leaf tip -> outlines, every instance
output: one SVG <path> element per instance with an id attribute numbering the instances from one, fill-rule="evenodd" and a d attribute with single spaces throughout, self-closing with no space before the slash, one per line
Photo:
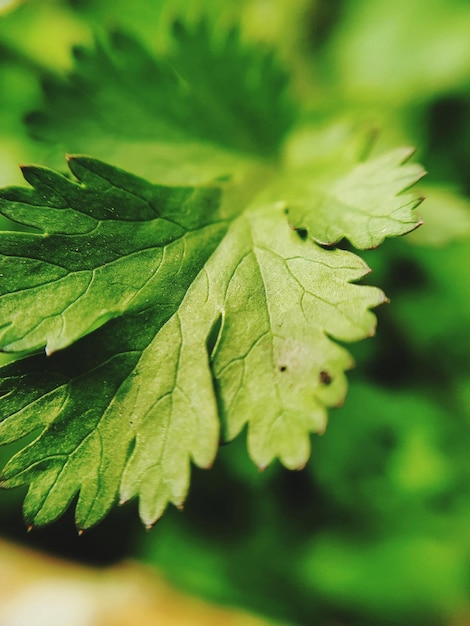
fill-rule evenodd
<path id="1" fill-rule="evenodd" d="M 346 394 L 344 394 L 339 400 L 332 405 L 332 408 L 336 408 L 338 409 L 344 406 L 346 398 Z M 325 433 L 326 429 L 326 423 L 322 431 L 317 431 L 317 434 L 322 435 Z"/>
<path id="2" fill-rule="evenodd" d="M 402 149 L 398 148 L 397 152 L 398 152 L 400 157 L 400 161 L 398 161 L 402 164 L 405 164 L 415 153 L 416 152 L 416 148 L 412 146 L 404 146 Z"/>
<path id="3" fill-rule="evenodd" d="M 216 459 L 212 458 L 207 461 L 202 462 L 198 462 L 197 465 L 200 468 L 204 470 L 210 470 L 213 468 L 215 460 Z M 220 447 L 227 444 L 229 442 L 225 442 L 221 440 L 219 440 L 217 444 L 218 447 Z"/>

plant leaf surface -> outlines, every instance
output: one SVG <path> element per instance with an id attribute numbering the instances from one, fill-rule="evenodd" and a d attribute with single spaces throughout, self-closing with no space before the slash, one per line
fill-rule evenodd
<path id="1" fill-rule="evenodd" d="M 0 212 L 23 227 L 23 232 L 1 232 L 0 348 L 19 355 L 45 349 L 46 354 L 34 354 L 0 369 L 0 442 L 9 443 L 27 435 L 37 437 L 9 460 L 0 479 L 3 486 L 29 485 L 24 514 L 30 525 L 53 522 L 77 496 L 76 517 L 78 528 L 87 529 L 104 517 L 114 502 L 138 497 L 141 520 L 149 527 L 160 517 L 169 502 L 181 507 L 189 487 L 191 461 L 203 468 L 212 465 L 220 441 L 231 441 L 246 426 L 250 457 L 261 469 L 277 458 L 288 468 L 301 468 L 309 458 L 310 434 L 324 432 L 328 408 L 342 403 L 346 392 L 345 372 L 353 363 L 341 342 L 357 341 L 373 334 L 376 320 L 370 309 L 386 300 L 379 288 L 356 284 L 369 270 L 362 260 L 348 251 L 322 248 L 318 242 L 331 244 L 346 236 L 358 248 L 376 246 L 387 236 L 405 233 L 419 223 L 412 212 L 418 201 L 405 191 L 423 174 L 419 167 L 403 163 L 408 153 L 400 150 L 360 164 L 327 158 L 322 165 L 306 160 L 296 170 L 282 144 L 292 122 L 292 110 L 284 98 L 285 75 L 269 55 L 243 47 L 236 30 L 214 39 L 203 22 L 192 32 L 177 24 L 171 58 L 153 58 L 131 38 L 114 34 L 108 46 L 76 53 L 76 69 L 66 82 L 51 81 L 46 87 L 48 111 L 29 120 L 33 128 L 46 139 L 65 144 L 66 150 L 86 150 L 152 173 L 144 179 L 90 157 L 70 157 L 66 176 L 46 167 L 27 167 L 22 171 L 31 188 L 11 187 L 0 191 Z"/>
<path id="2" fill-rule="evenodd" d="M 136 38 L 121 32 L 113 32 L 103 41 L 96 40 L 94 48 L 79 47 L 74 50 L 75 69 L 66 77 L 44 77 L 44 107 L 28 116 L 28 124 L 33 136 L 58 147 L 58 161 L 53 164 L 59 167 L 64 152 L 87 153 L 151 178 L 157 164 L 160 177 L 165 165 L 170 177 L 175 166 L 181 175 L 197 177 L 233 173 L 234 162 L 242 155 L 252 155 L 270 160 L 276 155 L 283 139 L 295 119 L 295 110 L 287 91 L 288 75 L 278 64 L 272 52 L 259 46 L 248 47 L 242 42 L 239 30 L 235 27 L 221 36 L 204 20 L 190 28 L 176 21 L 173 31 L 173 46 L 167 54 L 156 56 L 144 48 Z"/>
<path id="3" fill-rule="evenodd" d="M 354 341 L 374 333 L 375 319 L 369 309 L 385 299 L 380 289 L 353 284 L 369 270 L 359 258 L 346 251 L 322 249 L 310 240 L 302 240 L 290 226 L 281 206 L 254 204 L 228 222 L 220 218 L 220 189 L 159 187 L 90 159 L 71 159 L 69 165 L 82 182 L 75 182 L 44 168 L 24 170 L 33 189 L 10 188 L 3 192 L 2 211 L 23 224 L 44 229 L 47 220 L 48 234 L 3 233 L 4 285 L 16 280 L 16 290 L 0 297 L 2 319 L 19 314 L 3 332 L 2 342 L 11 350 L 34 350 L 45 345 L 54 356 L 32 356 L 3 368 L 1 441 L 9 442 L 39 429 L 38 437 L 11 460 L 3 471 L 2 485 L 31 484 L 25 503 L 25 516 L 31 524 L 45 524 L 59 516 L 78 492 L 77 523 L 83 529 L 95 524 L 109 509 L 118 495 L 123 501 L 138 495 L 142 520 L 149 526 L 161 515 L 168 501 L 181 506 L 189 485 L 189 459 L 204 467 L 213 463 L 219 437 L 230 441 L 247 424 L 250 456 L 262 468 L 278 456 L 287 467 L 302 467 L 309 456 L 309 433 L 325 430 L 326 407 L 342 403 L 346 388 L 344 371 L 352 365 L 349 354 L 333 340 Z M 54 258 L 53 270 L 70 259 L 62 237 L 89 254 L 71 254 L 75 264 L 94 268 L 110 247 L 94 237 L 107 225 L 113 234 L 112 259 L 105 258 L 98 292 L 87 301 L 80 283 L 75 285 L 73 265 L 64 276 L 51 275 L 47 259 Z M 28 270 L 21 273 L 7 253 L 17 246 Z M 190 238 L 175 256 L 161 249 L 182 246 L 182 240 Z M 28 301 L 29 315 L 20 316 L 21 304 Z M 68 298 L 61 308 L 60 281 Z M 135 264 L 132 256 L 143 253 L 144 262 Z M 96 329 L 103 318 L 103 306 L 108 323 Z M 28 300 L 29 290 L 42 295 Z"/>
<path id="4" fill-rule="evenodd" d="M 403 235 L 417 228 L 421 223 L 414 209 L 423 201 L 413 193 L 409 193 L 408 189 L 424 176 L 425 172 L 419 165 L 407 162 L 413 151 L 407 148 L 400 148 L 356 165 L 346 170 L 333 168 L 317 171 L 316 176 L 312 176 L 312 166 L 286 173 L 286 180 L 276 182 L 276 188 L 285 187 L 284 197 L 290 221 L 295 228 L 307 230 L 314 240 L 324 245 L 333 245 L 345 237 L 358 249 L 374 248 L 381 244 L 386 237 Z"/>
<path id="5" fill-rule="evenodd" d="M 24 225 L 37 228 L 41 233 L 3 233 L 0 245 L 1 262 L 5 272 L 0 299 L 2 322 L 0 340 L 4 351 L 29 351 L 45 346 L 48 353 L 63 348 L 113 317 L 148 305 L 158 296 L 160 306 L 172 307 L 173 298 L 178 298 L 222 235 L 225 226 L 216 213 L 220 198 L 220 190 L 213 188 L 169 187 L 155 186 L 91 159 L 75 158 L 69 161 L 70 168 L 81 184 L 45 168 L 24 168 L 25 179 L 35 186 L 31 189 L 7 188 L 0 194 L 0 210 L 6 216 Z"/>

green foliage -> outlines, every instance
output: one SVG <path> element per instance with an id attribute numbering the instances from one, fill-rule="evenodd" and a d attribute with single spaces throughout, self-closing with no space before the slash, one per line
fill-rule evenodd
<path id="1" fill-rule="evenodd" d="M 331 245 L 346 237 L 356 248 L 363 249 L 374 248 L 383 243 L 385 237 L 402 235 L 416 228 L 420 225 L 413 211 L 421 200 L 414 194 L 403 193 L 425 174 L 418 165 L 403 165 L 413 151 L 405 148 L 389 152 L 381 157 L 358 164 L 344 176 L 339 178 L 330 171 L 320 171 L 313 180 L 310 167 L 300 172 L 293 172 L 289 178 L 287 195 L 290 219 L 297 229 L 305 229 L 319 243 Z"/>
<path id="2" fill-rule="evenodd" d="M 263 468 L 278 456 L 287 467 L 304 466 L 309 454 L 308 434 L 325 430 L 325 407 L 341 403 L 345 392 L 344 370 L 352 364 L 349 355 L 329 338 L 352 341 L 372 334 L 375 320 L 367 310 L 383 301 L 383 294 L 375 288 L 350 284 L 368 272 L 366 266 L 350 252 L 319 248 L 310 239 L 302 240 L 290 227 L 280 204 L 255 206 L 228 221 L 220 206 L 221 189 L 156 186 L 89 158 L 71 158 L 68 163 L 78 182 L 43 168 L 25 168 L 24 173 L 33 189 L 8 188 L 2 192 L 1 209 L 4 215 L 42 233 L 4 233 L 1 242 L 5 286 L 0 303 L 3 321 L 2 340 L 4 350 L 22 352 L 45 348 L 48 355 L 63 349 L 116 317 L 116 322 L 54 358 L 38 357 L 3 368 L 3 441 L 12 441 L 38 428 L 44 428 L 38 439 L 14 457 L 3 472 L 3 486 L 31 483 L 24 510 L 29 524 L 44 524 L 59 516 L 78 490 L 77 523 L 83 529 L 99 521 L 113 503 L 119 488 L 121 501 L 139 495 L 142 520 L 149 526 L 160 516 L 168 501 L 181 505 L 187 491 L 189 457 L 202 466 L 210 465 L 216 452 L 220 416 L 223 440 L 231 440 L 249 423 L 248 447 L 253 460 Z M 398 189 L 391 185 L 389 206 Z M 82 355 L 77 370 L 77 348 Z"/>
<path id="3" fill-rule="evenodd" d="M 125 534 L 133 534 L 133 555 L 159 568 L 176 584 L 221 603 L 238 604 L 293 625 L 410 626 L 459 626 L 468 620 L 470 435 L 469 302 L 469 98 L 468 9 L 466 0 L 401 0 L 370 2 L 359 0 L 187 1 L 59 0 L 49 3 L 26 3 L 0 20 L 2 114 L 0 156 L 2 184 L 23 184 L 15 162 L 39 162 L 41 166 L 23 168 L 29 187 L 10 187 L 0 193 L 5 232 L 0 236 L 2 344 L 12 352 L 2 358 L 21 358 L 1 369 L 1 451 L 5 486 L 26 485 L 25 513 L 28 524 L 39 525 L 55 519 L 73 502 L 78 527 L 87 528 L 112 511 L 99 527 L 79 540 L 79 559 L 89 541 L 98 555 L 107 541 L 113 554 L 126 545 Z M 184 516 L 169 509 L 153 533 L 142 534 L 130 506 L 112 513 L 113 503 L 136 497 L 144 524 L 151 525 L 168 503 L 185 504 Z M 22 490 L 1 495 L 0 521 L 8 530 Z M 371 280 L 391 297 L 391 306 L 378 308 L 378 337 L 346 348 L 342 345 L 372 333 L 376 322 L 370 309 L 385 298 Z M 415 195 L 409 188 L 423 170 L 407 160 L 414 144 L 430 175 Z M 73 512 L 51 527 L 49 550 L 57 550 Z M 422 216 L 424 227 L 361 256 L 374 271 L 347 249 L 373 247 L 416 228 Z M 358 364 L 343 408 L 329 411 L 344 400 L 351 351 Z M 27 536 L 27 542 L 44 541 L 48 529 Z M 284 469 L 304 465 L 311 449 L 311 461 L 302 473 Z M 327 409 L 331 420 L 324 437 L 309 437 L 325 429 Z M 92 155 L 72 157 L 66 170 L 63 153 Z"/>
<path id="4" fill-rule="evenodd" d="M 23 168 L 24 177 L 33 185 L 33 189 L 11 188 L 4 191 L 0 200 L 0 209 L 4 215 L 23 225 L 35 228 L 42 233 L 13 233 L 2 235 L 2 248 L 4 275 L 2 301 L 3 325 L 1 339 L 4 351 L 31 351 L 45 346 L 47 355 L 63 348 L 120 314 L 149 307 L 155 299 L 171 313 L 223 234 L 225 225 L 217 211 L 221 192 L 213 188 L 173 188 L 151 185 L 90 159 L 70 157 L 69 166 L 79 182 L 74 182 L 50 170 L 34 167 Z"/>
<path id="5" fill-rule="evenodd" d="M 35 356 L 3 368 L 2 438 L 7 443 L 39 429 L 39 436 L 7 464 L 1 481 L 4 487 L 30 484 L 24 510 L 29 525 L 43 525 L 58 517 L 78 492 L 76 520 L 81 529 L 99 522 L 119 496 L 122 502 L 138 495 L 141 519 L 150 526 L 159 518 L 169 501 L 181 507 L 189 486 L 189 460 L 205 468 L 214 461 L 218 440 L 230 441 L 248 424 L 248 450 L 253 461 L 263 469 L 276 457 L 289 468 L 303 467 L 309 457 L 309 434 L 325 430 L 326 408 L 342 403 L 347 388 L 343 372 L 351 366 L 351 356 L 333 340 L 355 341 L 374 334 L 375 319 L 368 309 L 385 301 L 381 290 L 355 284 L 369 269 L 351 252 L 320 248 L 313 240 L 331 244 L 345 237 L 359 248 L 377 246 L 387 236 L 402 234 L 418 226 L 415 196 L 401 193 L 423 175 L 419 166 L 403 164 L 409 153 L 402 150 L 359 164 L 305 162 L 300 171 L 280 160 L 281 140 L 291 122 L 284 94 L 285 76 L 268 53 L 244 47 L 235 29 L 214 40 L 205 21 L 190 32 L 177 23 L 172 63 L 151 58 L 133 39 L 113 34 L 109 51 L 101 47 L 76 55 L 78 66 L 67 82 L 47 82 L 47 113 L 29 118 L 35 129 L 71 144 L 71 135 L 93 146 L 109 136 L 117 144 L 144 141 L 164 155 L 166 145 L 201 142 L 247 153 L 232 157 L 235 168 L 208 186 L 169 186 L 153 184 L 99 161 L 82 157 L 68 158 L 72 179 L 46 168 L 26 167 L 22 172 L 32 188 L 10 187 L 1 192 L 0 209 L 4 216 L 35 232 L 4 232 L 0 240 L 4 280 L 0 300 L 2 349 L 8 352 L 30 352 L 45 348 L 46 356 Z"/>
<path id="6" fill-rule="evenodd" d="M 43 109 L 28 116 L 28 124 L 34 136 L 59 146 L 60 159 L 65 148 L 68 152 L 87 152 L 133 170 L 151 172 L 152 161 L 159 158 L 178 170 L 182 167 L 171 157 L 177 150 L 177 159 L 189 164 L 197 171 L 200 159 L 191 155 L 190 149 L 202 150 L 209 145 L 219 146 L 219 150 L 259 155 L 271 161 L 275 157 L 283 137 L 295 119 L 294 109 L 286 94 L 287 74 L 279 66 L 273 54 L 259 46 L 247 48 L 240 39 L 240 32 L 236 27 L 218 37 L 208 22 L 202 21 L 191 29 L 178 22 L 174 24 L 171 51 L 155 57 L 135 38 L 120 32 L 110 33 L 102 43 L 97 39 L 93 48 L 78 47 L 74 49 L 74 71 L 66 78 L 47 77 L 44 81 L 45 102 Z M 234 174 L 230 168 L 222 174 Z"/>

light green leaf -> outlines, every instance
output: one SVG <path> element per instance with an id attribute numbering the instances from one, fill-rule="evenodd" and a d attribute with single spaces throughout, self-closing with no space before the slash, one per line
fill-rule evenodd
<path id="1" fill-rule="evenodd" d="M 289 225 L 282 207 L 253 200 L 243 212 L 223 220 L 226 203 L 220 204 L 219 188 L 172 188 L 156 186 L 92 159 L 70 159 L 69 166 L 82 183 L 72 181 L 44 168 L 24 170 L 34 189 L 10 188 L 3 192 L 2 211 L 20 222 L 44 230 L 47 222 L 49 234 L 4 233 L 0 239 L 4 255 L 5 294 L 0 298 L 2 318 L 20 316 L 4 330 L 3 343 L 18 350 L 75 343 L 51 356 L 33 356 L 2 368 L 0 441 L 6 443 L 38 430 L 38 437 L 8 462 L 1 479 L 4 487 L 30 484 L 24 511 L 28 524 L 46 524 L 61 514 L 78 492 L 76 517 L 79 528 L 88 528 L 103 517 L 119 495 L 122 502 L 138 495 L 142 521 L 151 526 L 170 501 L 180 507 L 188 490 L 190 460 L 205 468 L 213 462 L 219 438 L 230 441 L 248 423 L 248 447 L 253 461 L 263 468 L 277 456 L 288 468 L 302 467 L 309 456 L 309 433 L 324 431 L 327 407 L 342 403 L 346 389 L 344 373 L 352 364 L 349 354 L 334 341 L 355 341 L 374 333 L 375 318 L 368 310 L 385 300 L 380 289 L 355 284 L 368 270 L 364 263 L 350 252 L 323 249 L 308 239 L 302 240 Z M 74 272 L 91 271 L 100 265 L 100 289 L 88 301 Z M 10 257 L 16 245 L 29 270 L 22 272 Z M 30 314 L 20 315 L 25 300 Z M 30 301 L 30 289 L 42 295 Z M 90 334 L 104 319 L 113 319 Z M 57 267 L 67 269 L 57 277 Z M 56 286 L 64 281 L 63 292 Z M 133 262 L 142 254 L 142 263 Z"/>
<path id="2" fill-rule="evenodd" d="M 28 435 L 37 437 L 12 458 L 3 471 L 2 486 L 29 485 L 24 516 L 32 526 L 52 522 L 77 497 L 76 517 L 78 528 L 88 528 L 103 518 L 116 500 L 139 499 L 140 516 L 147 526 L 154 524 L 169 502 L 181 507 L 189 488 L 190 462 L 206 468 L 213 462 L 219 440 L 231 441 L 246 425 L 250 457 L 261 469 L 277 458 L 289 468 L 301 468 L 309 458 L 310 434 L 324 432 L 328 407 L 340 405 L 346 393 L 345 371 L 353 364 L 350 355 L 338 342 L 355 341 L 374 334 L 375 318 L 369 310 L 386 299 L 378 288 L 355 284 L 369 269 L 353 253 L 323 248 L 316 242 L 333 243 L 346 236 L 357 247 L 377 246 L 386 236 L 402 234 L 418 225 L 412 211 L 418 200 L 404 192 L 422 173 L 420 167 L 402 164 L 409 152 L 400 150 L 361 164 L 350 158 L 306 159 L 296 165 L 284 143 L 294 115 L 284 91 L 286 76 L 269 53 L 243 45 L 236 30 L 213 36 L 205 22 L 191 30 L 177 24 L 171 58 L 155 58 L 133 39 L 119 34 L 94 50 L 76 52 L 76 71 L 66 80 L 47 83 L 47 111 L 29 120 L 37 134 L 70 150 L 87 151 L 148 174 L 148 181 L 89 157 L 71 157 L 67 176 L 42 167 L 23 168 L 31 188 L 10 187 L 0 192 L 0 212 L 23 226 L 24 233 L 1 232 L 0 348 L 13 352 L 32 352 L 45 347 L 46 354 L 31 356 L 0 369 L 0 442 L 7 443 Z"/>
<path id="3" fill-rule="evenodd" d="M 221 335 L 213 359 L 213 368 L 221 401 L 221 413 L 226 438 L 232 439 L 248 421 L 248 446 L 251 457 L 263 469 L 277 456 L 289 468 L 302 468 L 309 456 L 309 432 L 323 432 L 326 426 L 326 407 L 342 403 L 346 390 L 344 371 L 353 365 L 350 355 L 333 340 L 354 341 L 372 335 L 375 328 L 375 318 L 368 309 L 383 302 L 385 297 L 379 289 L 350 284 L 368 273 L 368 268 L 357 256 L 341 250 L 327 251 L 308 240 L 303 241 L 286 226 L 283 211 L 270 207 L 248 215 L 246 220 L 241 220 L 230 234 L 245 244 L 239 252 L 237 263 L 226 288 Z M 224 284 L 218 273 L 212 283 Z"/>
<path id="4" fill-rule="evenodd" d="M 290 221 L 295 228 L 304 229 L 319 243 L 331 245 L 346 237 L 358 249 L 374 248 L 381 244 L 386 237 L 402 235 L 416 229 L 421 223 L 414 210 L 422 201 L 414 194 L 405 192 L 426 174 L 419 165 L 406 163 L 413 151 L 405 147 L 359 164 L 348 171 L 338 170 L 330 165 L 312 175 L 312 166 L 287 173 L 286 179 L 276 182 L 276 191 L 282 187 L 286 190 L 283 197 Z"/>

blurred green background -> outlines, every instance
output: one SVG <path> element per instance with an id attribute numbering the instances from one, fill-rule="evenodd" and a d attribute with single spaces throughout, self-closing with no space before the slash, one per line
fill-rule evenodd
<path id="1" fill-rule="evenodd" d="M 470 622 L 470 195 L 470 2 L 463 0 L 250 0 L 234 3 L 223 1 L 32 0 L 0 3 L 0 185 L 21 183 L 19 162 L 53 163 L 55 145 L 32 138 L 23 117 L 43 105 L 42 81 L 72 68 L 71 46 L 91 43 L 93 34 L 116 27 L 133 34 L 152 50 L 166 49 L 169 23 L 179 14 L 189 21 L 207 13 L 221 24 L 240 23 L 247 41 L 261 41 L 274 47 L 291 74 L 293 89 L 302 107 L 304 124 L 320 131 L 325 145 L 349 136 L 352 128 L 367 127 L 374 139 L 374 151 L 401 144 L 417 146 L 417 158 L 430 172 L 421 189 L 427 200 L 419 209 L 426 225 L 405 239 L 387 241 L 380 249 L 363 254 L 374 271 L 370 280 L 384 289 L 392 303 L 378 310 L 378 335 L 352 348 L 358 368 L 349 375 L 350 389 L 345 406 L 331 413 L 327 434 L 313 439 L 311 460 L 304 472 L 289 472 L 276 464 L 260 475 L 247 457 L 243 437 L 222 449 L 211 473 L 195 470 L 184 514 L 171 509 L 149 534 L 141 529 L 134 504 L 113 512 L 102 524 L 79 540 L 75 535 L 72 512 L 52 527 L 26 535 L 21 517 L 21 492 L 0 493 L 0 533 L 78 560 L 104 565 L 131 556 L 162 570 L 175 585 L 219 603 L 244 607 L 275 620 L 298 626 L 467 626 Z M 0 452 L 0 460 L 6 460 L 12 449 Z"/>

